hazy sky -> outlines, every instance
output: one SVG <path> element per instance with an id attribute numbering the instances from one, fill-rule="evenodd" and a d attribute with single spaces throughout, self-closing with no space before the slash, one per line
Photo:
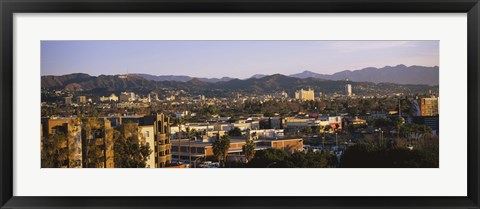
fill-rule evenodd
<path id="1" fill-rule="evenodd" d="M 86 73 L 92 75 L 111 74 L 140 73 L 156 75 L 186 75 L 194 77 L 224 77 L 248 78 L 255 74 L 271 74 L 280 73 L 286 75 L 302 72 L 306 70 L 326 74 L 330 74 L 344 70 L 355 70 L 367 67 L 375 67 L 394 66 L 398 64 L 432 66 L 439 65 L 439 41 L 433 41 L 41 41 L 41 75 L 60 75 L 74 73 Z"/>

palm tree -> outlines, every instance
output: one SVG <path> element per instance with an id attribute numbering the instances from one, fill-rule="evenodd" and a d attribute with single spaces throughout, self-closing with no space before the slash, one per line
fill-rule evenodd
<path id="1" fill-rule="evenodd" d="M 397 132 L 397 140 L 401 139 L 400 138 L 400 130 L 405 122 L 405 119 L 401 117 L 400 117 L 397 122 L 396 124 Z"/>
<path id="2" fill-rule="evenodd" d="M 184 122 L 184 118 L 180 117 L 181 118 L 177 118 L 178 132 L 178 157 L 177 162 L 179 165 L 181 158 L 181 136 L 182 132 L 181 130 L 181 126 Z"/>
<path id="3" fill-rule="evenodd" d="M 189 163 L 190 165 L 192 160 L 191 151 L 191 141 L 190 134 L 191 136 L 191 131 L 190 127 L 186 127 L 186 129 L 188 141 L 189 157 Z"/>
<path id="4" fill-rule="evenodd" d="M 254 157 L 255 153 L 255 147 L 253 141 L 254 140 L 247 140 L 245 145 L 242 148 L 242 150 L 244 153 L 246 160 L 247 163 Z"/>
<path id="5" fill-rule="evenodd" d="M 221 137 L 217 137 L 212 144 L 213 148 L 213 151 L 214 155 L 220 163 L 223 168 L 225 165 L 226 158 L 228 154 L 228 152 L 230 145 L 230 139 L 228 135 L 224 135 Z"/>

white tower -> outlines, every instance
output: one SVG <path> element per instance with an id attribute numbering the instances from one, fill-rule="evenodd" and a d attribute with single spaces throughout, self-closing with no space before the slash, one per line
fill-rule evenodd
<path id="1" fill-rule="evenodd" d="M 345 92 L 346 96 L 350 96 L 348 97 L 352 96 L 352 85 L 350 84 L 346 84 L 345 87 Z"/>

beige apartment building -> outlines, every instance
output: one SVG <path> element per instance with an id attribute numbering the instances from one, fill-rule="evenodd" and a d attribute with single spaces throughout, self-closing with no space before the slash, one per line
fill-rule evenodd
<path id="1" fill-rule="evenodd" d="M 438 99 L 440 98 L 433 97 L 431 98 L 423 98 L 422 97 L 420 106 L 421 112 L 421 116 L 435 116 L 439 115 L 439 106 Z"/>
<path id="2" fill-rule="evenodd" d="M 304 90 L 303 87 L 301 90 L 297 90 L 295 93 L 295 99 L 302 101 L 310 101 L 314 100 L 314 90 L 309 88 L 308 90 Z"/>
<path id="3" fill-rule="evenodd" d="M 155 115 L 128 117 L 90 118 L 78 119 L 80 118 L 42 118 L 41 123 L 41 146 L 42 151 L 46 141 L 55 134 L 66 134 L 66 142 L 58 145 L 60 149 L 68 149 L 68 160 L 63 163 L 60 167 L 69 168 L 115 168 L 114 149 L 114 128 L 117 128 L 124 123 L 128 123 L 139 129 L 141 136 L 141 142 L 149 145 L 152 151 L 146 163 L 146 168 L 159 168 L 168 167 L 171 163 L 172 156 L 171 151 L 170 124 L 170 119 L 162 114 L 153 114 Z"/>
<path id="4" fill-rule="evenodd" d="M 60 148 L 69 150 L 68 155 L 68 160 L 59 167 L 68 168 L 82 168 L 82 141 L 81 134 L 82 130 L 81 125 L 81 121 L 77 119 L 67 119 L 63 118 L 54 120 L 46 119 L 42 119 L 41 140 L 42 138 L 42 150 L 43 148 L 44 140 L 47 140 L 49 136 L 56 134 L 66 134 L 66 143 L 59 144 Z"/>
<path id="5" fill-rule="evenodd" d="M 102 118 L 96 120 L 88 119 L 83 120 L 76 118 L 42 118 L 42 134 L 41 138 L 42 142 L 42 149 L 47 140 L 55 134 L 61 134 L 66 136 L 66 143 L 56 144 L 59 149 L 66 149 L 68 154 L 68 159 L 61 165 L 58 167 L 71 168 L 80 168 L 84 167 L 99 168 L 114 168 L 113 134 L 113 130 L 110 125 L 110 122 Z"/>
<path id="6" fill-rule="evenodd" d="M 107 118 L 113 121 L 118 126 L 124 123 L 137 123 L 142 134 L 145 138 L 145 142 L 148 143 L 153 151 L 149 158 L 147 162 L 147 167 L 152 168 L 159 168 L 168 167 L 172 163 L 171 144 L 170 122 L 170 118 L 162 114 L 152 114 L 154 115 L 117 117 L 113 117 Z"/>

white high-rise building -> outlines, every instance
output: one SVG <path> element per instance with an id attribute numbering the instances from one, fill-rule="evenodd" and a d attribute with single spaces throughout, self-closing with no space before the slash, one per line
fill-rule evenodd
<path id="1" fill-rule="evenodd" d="M 350 84 L 346 84 L 345 87 L 345 94 L 348 96 L 352 96 L 352 85 Z"/>

